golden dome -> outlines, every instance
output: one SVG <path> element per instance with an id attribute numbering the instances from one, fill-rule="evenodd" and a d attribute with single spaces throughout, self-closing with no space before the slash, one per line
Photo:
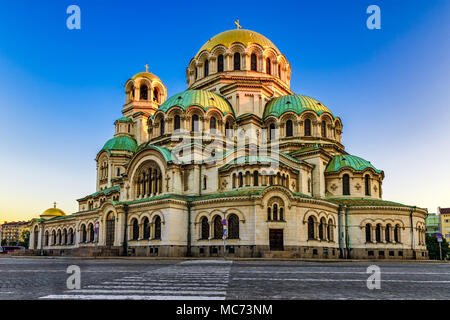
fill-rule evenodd
<path id="1" fill-rule="evenodd" d="M 49 217 L 60 216 L 64 216 L 66 215 L 64 211 L 58 208 L 56 208 L 56 203 L 55 203 L 53 208 L 50 208 L 44 211 L 40 216 L 43 217 Z"/>
<path id="2" fill-rule="evenodd" d="M 157 81 L 161 82 L 161 80 L 157 76 L 150 72 L 140 72 L 131 78 L 132 80 L 136 80 L 137 78 L 141 78 L 143 77 L 148 79 L 152 81 Z"/>
<path id="3" fill-rule="evenodd" d="M 213 37 L 204 44 L 197 53 L 197 57 L 203 50 L 211 51 L 215 46 L 219 45 L 223 45 L 228 48 L 234 43 L 242 43 L 246 47 L 252 43 L 260 45 L 264 49 L 271 47 L 279 53 L 278 49 L 269 39 L 262 35 L 254 31 L 243 29 L 233 29 L 221 33 Z"/>

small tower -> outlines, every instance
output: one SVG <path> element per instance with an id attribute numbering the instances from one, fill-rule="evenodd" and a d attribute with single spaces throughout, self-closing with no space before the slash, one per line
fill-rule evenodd
<path id="1" fill-rule="evenodd" d="M 127 81 L 125 85 L 126 100 L 122 112 L 124 116 L 132 118 L 133 114 L 140 111 L 152 115 L 167 98 L 167 89 L 160 79 L 155 75 L 148 71 L 148 66 L 146 65 L 146 71 L 137 74 Z"/>

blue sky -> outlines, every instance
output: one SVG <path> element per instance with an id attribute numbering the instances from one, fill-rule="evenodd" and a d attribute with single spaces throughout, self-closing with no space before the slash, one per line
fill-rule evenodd
<path id="1" fill-rule="evenodd" d="M 76 199 L 95 191 L 95 155 L 114 132 L 113 121 L 121 116 L 121 109 L 125 98 L 123 86 L 126 80 L 149 65 L 151 71 L 160 77 L 167 87 L 169 96 L 186 89 L 185 68 L 200 47 L 215 34 L 235 27 L 233 21 L 238 18 L 243 28 L 254 30 L 268 37 L 286 56 L 292 67 L 291 88 L 295 93 L 309 95 L 321 101 L 343 120 L 343 142 L 348 152 L 369 160 L 386 174 L 383 186 L 385 199 L 425 207 L 434 213 L 437 206 L 450 207 L 450 114 L 448 110 L 450 99 L 450 44 L 450 1 L 276 1 L 240 1 L 236 7 L 208 1 L 80 1 L 45 1 L 3 2 L 0 8 L 0 110 L 3 117 L 0 127 L 2 142 L 0 165 L 3 171 L 0 187 L 0 220 L 27 219 L 34 217 L 57 201 L 59 207 L 69 213 L 77 210 Z M 71 3 L 81 7 L 81 30 L 67 30 L 66 25 L 66 9 Z M 366 7 L 376 3 L 381 9 L 381 30 L 366 29 Z"/>

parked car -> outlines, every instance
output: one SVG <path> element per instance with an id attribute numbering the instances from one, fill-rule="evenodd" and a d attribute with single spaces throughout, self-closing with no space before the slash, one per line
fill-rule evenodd
<path id="1" fill-rule="evenodd" d="M 21 246 L 1 246 L 0 249 L 0 254 L 6 254 L 13 251 L 18 250 L 25 250 L 25 247 Z"/>

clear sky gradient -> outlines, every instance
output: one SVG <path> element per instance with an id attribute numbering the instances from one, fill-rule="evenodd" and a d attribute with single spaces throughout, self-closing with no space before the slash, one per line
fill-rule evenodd
<path id="1" fill-rule="evenodd" d="M 385 199 L 427 208 L 434 213 L 437 206 L 450 207 L 450 44 L 450 1 L 364 1 L 237 1 L 238 5 L 212 1 L 62 1 L 41 1 L 8 1 L 0 4 L 0 110 L 2 117 L 0 124 L 1 143 L 0 220 L 26 220 L 37 216 L 55 201 L 67 214 L 77 211 L 77 199 L 95 191 L 95 155 L 114 132 L 113 121 L 120 117 L 125 97 L 123 84 L 133 75 L 144 70 L 145 63 L 167 86 L 169 96 L 186 89 L 185 69 L 191 59 L 205 42 L 217 33 L 235 28 L 233 21 L 239 17 L 242 28 L 256 31 L 271 39 L 292 65 L 291 89 L 296 93 L 312 96 L 323 103 L 344 122 L 343 142 L 348 152 L 362 157 L 384 171 L 383 195 Z M 66 25 L 66 9 L 71 3 L 81 7 L 81 30 L 67 30 Z M 366 7 L 376 3 L 381 9 L 381 30 L 367 30 L 366 25 Z"/>

